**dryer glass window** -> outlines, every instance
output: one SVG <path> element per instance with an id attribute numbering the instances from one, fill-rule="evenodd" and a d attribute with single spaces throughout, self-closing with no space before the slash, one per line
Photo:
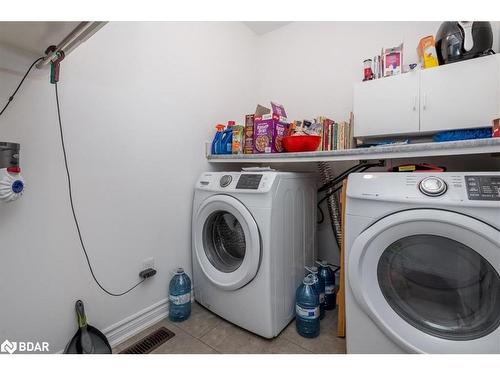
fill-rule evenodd
<path id="1" fill-rule="evenodd" d="M 394 311 L 408 323 L 420 330 L 434 336 L 451 340 L 470 340 L 482 337 L 494 331 L 500 324 L 500 276 L 491 264 L 473 249 L 449 238 L 432 235 L 413 235 L 394 242 L 384 251 L 379 260 L 377 271 L 379 285 L 385 298 Z"/>
<path id="2" fill-rule="evenodd" d="M 234 272 L 241 264 L 245 256 L 246 248 L 246 244 L 244 231 L 240 223 L 235 216 L 228 212 L 224 211 L 218 211 L 210 215 L 204 225 L 203 236 L 204 250 L 211 264 L 220 271 L 227 273 Z"/>

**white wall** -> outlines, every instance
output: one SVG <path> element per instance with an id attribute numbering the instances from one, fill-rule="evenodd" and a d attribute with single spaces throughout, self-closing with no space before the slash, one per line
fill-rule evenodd
<path id="1" fill-rule="evenodd" d="M 276 30 L 261 36 L 258 43 L 258 71 L 259 77 L 258 96 L 259 102 L 264 104 L 272 100 L 282 103 L 287 111 L 288 117 L 292 119 L 312 118 L 319 115 L 331 116 L 335 120 L 347 120 L 352 107 L 352 83 L 361 81 L 363 76 L 363 60 L 379 54 L 382 47 L 388 48 L 404 42 L 404 64 L 417 62 L 416 46 L 421 37 L 436 33 L 441 22 L 294 22 Z M 494 38 L 498 37 L 499 23 L 493 22 Z M 494 49 L 498 51 L 499 39 L 494 40 Z"/>
<path id="2" fill-rule="evenodd" d="M 54 87 L 48 83 L 48 72 L 35 71 L 0 121 L 0 141 L 21 142 L 21 164 L 27 183 L 26 193 L 21 200 L 0 208 L 0 339 L 49 341 L 53 351 L 62 350 L 76 328 L 74 301 L 79 298 L 85 300 L 89 323 L 103 329 L 165 298 L 171 270 L 180 265 L 191 271 L 190 242 L 191 203 L 194 181 L 201 172 L 210 168 L 204 157 L 203 143 L 212 137 L 214 123 L 229 119 L 239 119 L 241 115 L 253 110 L 256 100 L 254 53 L 256 36 L 241 23 L 110 23 L 66 58 L 61 69 L 60 96 L 69 162 L 73 178 L 75 204 L 95 272 L 106 287 L 114 291 L 122 291 L 138 281 L 143 259 L 154 256 L 158 274 L 126 296 L 117 298 L 105 295 L 93 282 L 80 249 L 70 211 L 55 108 Z M 2 51 L 0 63 L 0 99 L 7 98 L 21 77 L 12 71 L 24 71 L 30 61 L 17 56 L 7 59 L 8 51 Z"/>

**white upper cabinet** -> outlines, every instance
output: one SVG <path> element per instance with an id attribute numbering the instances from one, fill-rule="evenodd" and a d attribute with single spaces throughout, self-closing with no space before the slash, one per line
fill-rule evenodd
<path id="1" fill-rule="evenodd" d="M 490 126 L 493 119 L 500 117 L 500 55 L 492 55 L 424 70 L 406 73 L 402 75 L 355 84 L 353 101 L 354 109 L 354 137 L 369 137 L 393 135 L 413 135 L 421 133 L 430 133 L 445 130 L 483 127 Z"/>
<path id="2" fill-rule="evenodd" d="M 432 132 L 453 129 L 473 128 L 490 126 L 492 119 L 499 117 L 500 101 L 500 56 L 494 55 L 467 61 L 459 62 L 432 69 L 422 70 L 421 75 L 420 97 L 421 102 L 420 115 L 420 131 L 425 132 Z"/>
<path id="3" fill-rule="evenodd" d="M 357 83 L 354 88 L 354 137 L 369 136 L 388 135 L 406 133 L 414 133 L 419 131 L 419 97 L 418 92 L 419 80 L 417 71 L 406 74 L 372 81 Z"/>

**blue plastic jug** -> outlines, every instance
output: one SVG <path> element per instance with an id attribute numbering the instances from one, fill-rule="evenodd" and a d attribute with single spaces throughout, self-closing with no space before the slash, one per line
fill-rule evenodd
<path id="1" fill-rule="evenodd" d="M 324 318 L 325 314 L 325 286 L 323 278 L 320 278 L 318 273 L 318 269 L 316 266 L 306 267 L 308 266 L 305 267 L 306 271 L 306 277 L 308 274 L 313 276 L 314 284 L 314 286 L 319 296 L 320 308 L 320 320 Z"/>
<path id="2" fill-rule="evenodd" d="M 186 320 L 190 316 L 191 310 L 191 281 L 187 274 L 184 272 L 183 268 L 178 268 L 175 274 L 170 281 L 169 286 L 169 318 L 171 321 L 178 322 Z"/>
<path id="3" fill-rule="evenodd" d="M 319 277 L 323 279 L 325 284 L 325 310 L 331 310 L 335 309 L 336 305 L 336 296 L 335 279 L 335 275 L 332 269 L 331 269 L 326 261 L 322 261 L 317 263 L 321 264 L 320 265 L 319 270 Z"/>
<path id="4" fill-rule="evenodd" d="M 219 123 L 216 127 L 217 131 L 212 142 L 211 149 L 211 153 L 212 155 L 221 154 L 221 143 L 225 126 Z"/>
<path id="5" fill-rule="evenodd" d="M 221 143 L 221 152 L 219 153 L 226 154 L 232 154 L 232 127 L 228 127 L 224 130 Z"/>
<path id="6" fill-rule="evenodd" d="M 313 338 L 318 336 L 320 332 L 320 321 L 319 317 L 320 313 L 319 300 L 319 296 L 314 285 L 313 277 L 310 275 L 304 278 L 302 285 L 299 286 L 296 292 L 295 310 L 296 322 L 296 329 L 299 334 L 300 335 L 307 338 Z"/>

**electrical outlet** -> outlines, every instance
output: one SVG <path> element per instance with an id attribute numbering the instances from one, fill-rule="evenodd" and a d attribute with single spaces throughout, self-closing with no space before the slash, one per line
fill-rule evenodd
<path id="1" fill-rule="evenodd" d="M 149 258 L 144 259 L 142 263 L 142 269 L 144 270 L 150 268 L 155 269 L 155 261 L 153 257 L 149 257 Z"/>

